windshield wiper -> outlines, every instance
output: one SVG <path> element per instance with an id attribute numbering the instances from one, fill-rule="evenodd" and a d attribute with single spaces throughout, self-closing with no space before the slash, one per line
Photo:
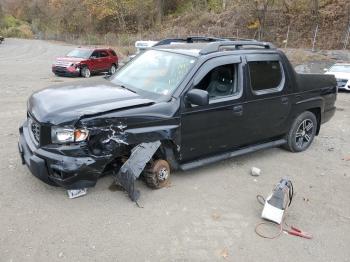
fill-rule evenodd
<path id="1" fill-rule="evenodd" d="M 124 85 L 117 85 L 120 87 L 124 89 L 126 89 L 134 93 L 135 93 L 137 92 L 133 90 L 129 88 L 128 88 Z"/>

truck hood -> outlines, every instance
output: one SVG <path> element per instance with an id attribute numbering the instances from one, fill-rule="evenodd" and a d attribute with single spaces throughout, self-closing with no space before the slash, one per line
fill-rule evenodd
<path id="1" fill-rule="evenodd" d="M 330 75 L 334 75 L 336 79 L 345 79 L 350 80 L 350 73 L 340 72 L 326 72 L 326 74 Z"/>
<path id="2" fill-rule="evenodd" d="M 55 125 L 74 122 L 84 116 L 97 114 L 109 111 L 143 106 L 152 104 L 156 101 L 144 98 L 139 95 L 105 80 L 99 80 L 101 81 L 66 83 L 63 85 L 50 87 L 34 93 L 28 100 L 28 112 L 38 121 L 42 123 L 47 123 Z"/>

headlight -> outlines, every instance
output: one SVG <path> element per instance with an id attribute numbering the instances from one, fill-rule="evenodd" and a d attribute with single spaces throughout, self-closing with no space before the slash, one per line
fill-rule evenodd
<path id="1" fill-rule="evenodd" d="M 64 143 L 79 142 L 83 141 L 87 139 L 89 134 L 88 130 L 84 129 L 77 129 L 61 127 L 52 127 L 51 132 L 51 138 L 53 143 Z"/>

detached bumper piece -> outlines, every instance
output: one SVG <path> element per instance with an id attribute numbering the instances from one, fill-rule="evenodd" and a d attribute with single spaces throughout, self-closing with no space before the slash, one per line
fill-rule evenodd
<path id="1" fill-rule="evenodd" d="M 127 161 L 123 164 L 119 171 L 115 176 L 116 184 L 120 185 L 128 194 L 131 200 L 135 202 L 139 199 L 140 195 L 140 191 L 135 188 L 135 181 L 140 175 L 144 169 L 146 165 L 151 159 L 160 146 L 161 144 L 159 140 L 155 142 L 147 143 L 142 143 L 136 146 L 132 150 L 131 155 Z"/>

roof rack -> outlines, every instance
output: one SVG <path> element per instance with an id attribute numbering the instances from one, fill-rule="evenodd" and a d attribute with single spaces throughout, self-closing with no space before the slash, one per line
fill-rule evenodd
<path id="1" fill-rule="evenodd" d="M 223 47 L 234 47 L 235 49 L 239 49 L 244 46 L 255 46 L 262 47 L 266 49 L 275 49 L 275 47 L 273 44 L 266 42 L 261 42 L 254 40 L 246 40 L 244 41 L 226 41 L 214 42 L 209 44 L 200 51 L 200 54 L 203 55 L 215 52 L 217 52 Z"/>
<path id="2" fill-rule="evenodd" d="M 218 38 L 214 37 L 196 36 L 188 36 L 190 37 L 182 38 L 170 38 L 161 40 L 156 44 L 153 46 L 168 45 L 172 43 L 185 43 L 204 42 L 213 42 L 224 41 L 228 41 L 231 39 L 227 38 Z"/>
<path id="3" fill-rule="evenodd" d="M 257 41 L 256 39 L 246 38 L 232 37 L 223 37 L 226 39 L 232 41 Z"/>

